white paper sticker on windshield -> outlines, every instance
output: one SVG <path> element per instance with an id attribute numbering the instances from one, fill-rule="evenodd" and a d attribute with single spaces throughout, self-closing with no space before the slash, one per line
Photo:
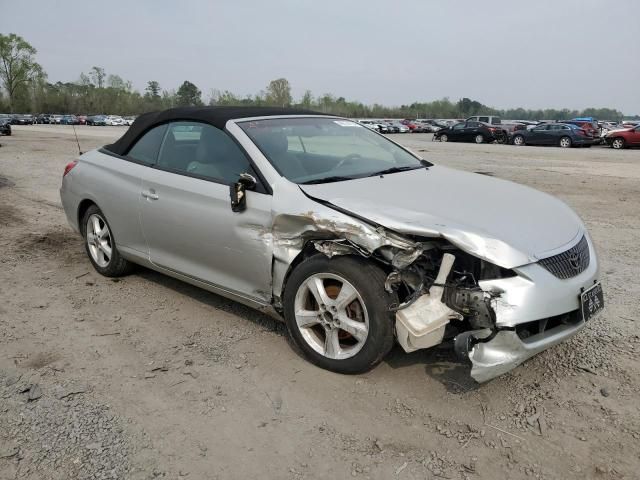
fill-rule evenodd
<path id="1" fill-rule="evenodd" d="M 356 127 L 360 126 L 360 125 L 354 122 L 342 120 L 334 120 L 334 123 L 344 127 Z"/>

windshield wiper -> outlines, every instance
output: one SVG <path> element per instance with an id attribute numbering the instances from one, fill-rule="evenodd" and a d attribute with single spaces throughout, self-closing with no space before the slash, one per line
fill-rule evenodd
<path id="1" fill-rule="evenodd" d="M 318 184 L 336 182 L 355 179 L 353 178 L 355 177 L 341 176 L 331 176 L 327 177 L 310 180 L 305 182 L 301 182 L 302 185 Z"/>
<path id="2" fill-rule="evenodd" d="M 396 173 L 406 171 L 427 168 L 426 165 L 414 166 L 416 165 L 412 166 L 394 167 L 393 167 L 372 173 L 368 176 L 376 176 L 380 175 Z"/>

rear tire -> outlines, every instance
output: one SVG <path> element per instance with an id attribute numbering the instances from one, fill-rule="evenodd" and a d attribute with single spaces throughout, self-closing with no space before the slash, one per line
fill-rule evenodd
<path id="1" fill-rule="evenodd" d="M 612 142 L 611 144 L 612 148 L 617 149 L 624 149 L 626 145 L 625 142 L 624 138 L 618 137 L 616 137 Z"/>
<path id="2" fill-rule="evenodd" d="M 485 140 L 483 135 L 481 134 L 479 134 L 475 136 L 474 140 L 476 144 L 480 144 L 484 143 Z"/>
<path id="3" fill-rule="evenodd" d="M 563 136 L 559 141 L 559 146 L 563 148 L 569 148 L 572 146 L 572 142 L 571 138 L 567 136 Z"/>
<path id="4" fill-rule="evenodd" d="M 97 272 L 106 277 L 119 277 L 130 273 L 133 268 L 133 264 L 125 259 L 119 254 L 112 231 L 102 211 L 94 204 L 87 208 L 82 220 L 81 227 L 82 234 L 84 238 L 85 248 L 90 261 Z"/>
<path id="5" fill-rule="evenodd" d="M 394 316 L 389 307 L 397 302 L 397 295 L 388 293 L 384 288 L 386 274 L 372 262 L 353 256 L 341 256 L 330 259 L 322 255 L 315 255 L 297 266 L 287 282 L 284 294 L 284 315 L 291 338 L 310 362 L 324 369 L 344 374 L 357 374 L 370 370 L 384 358 L 394 344 Z"/>

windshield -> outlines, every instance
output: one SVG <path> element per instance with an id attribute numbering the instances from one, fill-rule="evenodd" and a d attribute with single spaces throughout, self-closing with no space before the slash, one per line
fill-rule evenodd
<path id="1" fill-rule="evenodd" d="M 238 122 L 238 124 L 282 175 L 296 183 L 322 183 L 345 180 L 426 167 L 431 165 L 409 153 L 384 137 L 353 121 L 331 118 L 308 118 L 291 118 Z"/>

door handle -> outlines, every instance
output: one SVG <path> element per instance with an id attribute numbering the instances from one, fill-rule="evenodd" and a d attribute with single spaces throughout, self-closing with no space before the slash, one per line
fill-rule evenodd
<path id="1" fill-rule="evenodd" d="M 152 200 L 156 200 L 160 197 L 153 191 L 142 191 L 141 193 L 143 197 Z"/>

